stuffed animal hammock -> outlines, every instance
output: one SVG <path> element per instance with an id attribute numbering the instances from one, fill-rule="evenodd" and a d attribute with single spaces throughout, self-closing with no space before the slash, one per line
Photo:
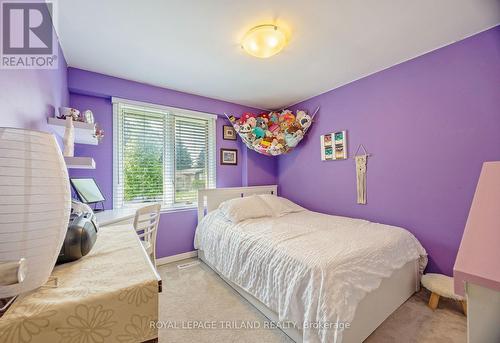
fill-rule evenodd
<path id="1" fill-rule="evenodd" d="M 240 118 L 236 118 L 232 115 L 227 117 L 242 140 L 248 148 L 265 155 L 271 156 L 275 156 L 288 153 L 293 150 L 303 138 L 311 125 L 313 119 L 319 108 L 310 116 L 304 110 L 298 110 L 295 115 L 291 110 L 284 110 L 277 112 L 262 113 L 258 115 L 250 113 L 244 113 Z"/>

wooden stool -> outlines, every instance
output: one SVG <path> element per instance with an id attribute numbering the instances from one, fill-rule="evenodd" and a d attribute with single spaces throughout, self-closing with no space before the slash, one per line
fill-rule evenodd
<path id="1" fill-rule="evenodd" d="M 435 310 L 438 306 L 439 302 L 441 296 L 446 298 L 450 298 L 455 300 L 460 301 L 464 314 L 467 315 L 467 304 L 464 298 L 454 293 L 453 278 L 445 275 L 439 274 L 429 273 L 422 276 L 421 282 L 423 286 L 427 289 L 432 292 L 429 301 L 428 305 L 431 309 Z"/>

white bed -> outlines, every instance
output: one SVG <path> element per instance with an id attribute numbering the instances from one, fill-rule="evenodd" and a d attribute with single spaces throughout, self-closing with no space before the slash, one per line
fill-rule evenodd
<path id="1" fill-rule="evenodd" d="M 281 329 L 296 342 L 362 342 L 398 307 L 418 289 L 421 271 L 426 264 L 425 251 L 413 236 L 403 229 L 356 219 L 332 216 L 306 211 L 286 214 L 279 218 L 267 217 L 245 220 L 236 224 L 228 220 L 217 208 L 224 200 L 257 194 L 277 194 L 277 185 L 203 190 L 199 193 L 198 209 L 199 221 L 195 241 L 199 257 L 239 293 L 272 321 L 296 323 L 323 323 L 323 328 L 312 327 L 303 329 L 285 323 Z M 347 322 L 351 325 L 347 330 L 336 330 L 335 326 Z"/>

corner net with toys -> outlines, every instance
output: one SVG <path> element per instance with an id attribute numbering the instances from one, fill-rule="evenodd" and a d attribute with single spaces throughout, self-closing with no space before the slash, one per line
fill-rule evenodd
<path id="1" fill-rule="evenodd" d="M 303 138 L 311 125 L 314 117 L 319 110 L 319 106 L 312 115 L 308 115 L 304 110 L 297 110 L 295 114 L 290 110 L 275 111 L 262 113 L 258 115 L 246 112 L 240 118 L 236 118 L 232 115 L 228 116 L 226 115 L 236 131 L 248 148 L 265 155 L 271 156 L 275 156 L 288 153 L 293 150 Z"/>

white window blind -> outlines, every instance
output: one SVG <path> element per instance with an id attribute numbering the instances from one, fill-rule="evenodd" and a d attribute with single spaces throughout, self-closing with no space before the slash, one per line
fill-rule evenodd
<path id="1" fill-rule="evenodd" d="M 113 98 L 114 112 L 114 208 L 128 207 L 147 202 L 161 202 L 164 209 L 172 209 L 195 206 L 198 189 L 215 187 L 215 171 L 216 167 L 215 152 L 215 116 L 189 111 L 139 103 L 121 101 Z"/>

